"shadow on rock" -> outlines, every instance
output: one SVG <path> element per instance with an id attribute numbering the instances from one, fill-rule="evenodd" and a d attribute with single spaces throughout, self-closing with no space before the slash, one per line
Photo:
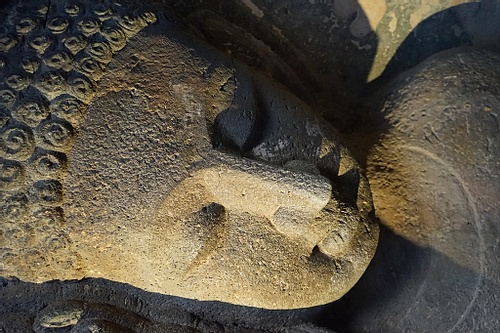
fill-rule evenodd
<path id="1" fill-rule="evenodd" d="M 104 329 L 109 327 L 114 328 L 110 332 L 246 332 L 271 332 L 287 330 L 291 332 L 302 332 L 299 327 L 307 327 L 307 332 L 325 332 L 310 325 L 310 320 L 321 312 L 321 307 L 308 309 L 273 311 L 234 305 L 220 302 L 204 302 L 178 297 L 147 292 L 129 285 L 104 279 L 89 278 L 78 281 L 54 281 L 37 284 L 3 277 L 0 280 L 0 332 L 32 332 L 58 332 L 64 328 L 83 329 L 92 325 Z"/>
<path id="2" fill-rule="evenodd" d="M 354 288 L 340 300 L 326 307 L 324 315 L 319 321 L 319 325 L 334 329 L 339 332 L 406 332 L 410 329 L 414 332 L 459 332 L 468 329 L 475 331 L 485 331 L 489 328 L 495 328 L 498 324 L 494 314 L 498 309 L 494 295 L 490 296 L 486 306 L 477 304 L 478 297 L 484 297 L 498 288 L 499 284 L 482 278 L 481 273 L 461 267 L 440 253 L 432 249 L 417 246 L 383 227 L 381 231 L 379 248 L 371 264 L 365 274 Z M 471 314 L 474 308 L 483 308 L 482 313 Z M 479 327 L 471 326 L 474 321 Z M 479 321 L 483 325 L 480 329 Z"/>
<path id="3" fill-rule="evenodd" d="M 166 1 L 213 45 L 241 61 L 279 81 L 302 99 L 313 106 L 339 130 L 348 130 L 357 119 L 358 104 L 376 53 L 378 42 L 375 32 L 371 29 L 366 15 L 357 0 L 331 1 L 303 1 L 297 2 L 264 0 L 210 2 L 192 0 L 188 1 Z"/>
<path id="4" fill-rule="evenodd" d="M 439 12 L 419 23 L 401 45 L 389 63 L 381 76 L 370 85 L 376 87 L 384 84 L 390 79 L 404 71 L 415 66 L 434 54 L 452 48 L 464 46 L 470 46 L 500 53 L 500 22 L 498 18 L 500 14 L 500 4 L 493 1 L 461 4 Z"/>

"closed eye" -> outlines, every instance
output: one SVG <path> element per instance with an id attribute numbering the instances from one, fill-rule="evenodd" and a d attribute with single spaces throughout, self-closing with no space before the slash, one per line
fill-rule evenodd
<path id="1" fill-rule="evenodd" d="M 260 142 L 264 131 L 265 117 L 261 100 L 256 92 L 253 82 L 249 82 L 241 83 L 235 93 L 232 105 L 227 109 L 217 115 L 214 122 L 214 126 L 212 142 L 215 149 L 223 151 L 230 151 L 245 156 Z"/>

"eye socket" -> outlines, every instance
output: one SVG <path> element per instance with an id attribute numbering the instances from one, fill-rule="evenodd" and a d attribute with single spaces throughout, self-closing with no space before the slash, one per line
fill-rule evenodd
<path id="1" fill-rule="evenodd" d="M 249 140 L 256 126 L 256 113 L 254 107 L 239 106 L 233 105 L 228 109 L 218 114 L 215 120 L 213 136 L 214 147 L 222 150 L 227 149 L 236 151 L 242 153 L 249 150 L 248 145 Z"/>
<path id="2" fill-rule="evenodd" d="M 234 92 L 232 104 L 228 109 L 219 113 L 214 120 L 212 138 L 213 147 L 218 150 L 234 152 L 245 155 L 251 151 L 258 143 L 263 133 L 264 117 L 262 105 L 258 91 L 255 88 L 252 79 L 244 76 L 239 80 L 234 79 L 234 82 L 237 87 Z"/>

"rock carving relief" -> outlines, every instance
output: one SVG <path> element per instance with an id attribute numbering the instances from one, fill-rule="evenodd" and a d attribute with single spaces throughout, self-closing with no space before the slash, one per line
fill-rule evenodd
<path id="1" fill-rule="evenodd" d="M 159 332 L 283 332 L 383 332 L 387 331 L 492 332 L 498 329 L 499 206 L 499 67 L 497 23 L 477 23 L 499 12 L 500 6 L 488 0 L 458 6 L 431 14 L 466 0 L 418 1 L 394 0 L 316 0 L 304 1 L 254 0 L 234 1 L 148 0 L 148 10 L 137 1 L 23 0 L 0 5 L 0 176 L 0 332 Z M 496 39 L 484 50 L 477 49 L 489 40 Z M 456 45 L 469 46 L 437 52 Z M 348 140 L 351 154 L 339 132 Z"/>
<path id="2" fill-rule="evenodd" d="M 64 242 L 64 213 L 60 205 L 63 197 L 63 189 L 60 181 L 67 169 L 67 153 L 71 148 L 80 123 L 85 117 L 88 103 L 94 97 L 96 85 L 114 54 L 123 48 L 128 40 L 148 25 L 156 21 L 156 17 L 153 13 L 114 2 L 97 3 L 92 5 L 62 1 L 34 1 L 11 7 L 3 25 L 0 37 L 0 75 L 2 79 L 0 90 L 0 156 L 1 172 L 0 195 L 3 199 L 1 214 L 5 224 L 5 231 L 0 237 L 2 248 L 7 249 L 1 254 L 3 264 L 9 266 L 9 257 L 44 252 L 50 250 L 51 239 L 41 239 L 38 235 L 48 235 L 47 231 L 38 234 L 35 230 L 51 228 L 53 241 Z M 25 224 L 16 224 L 21 215 L 26 217 Z"/>
<path id="3" fill-rule="evenodd" d="M 190 333 L 200 332 L 193 328 L 185 327 L 178 325 L 160 324 L 154 323 L 143 317 L 133 312 L 110 305 L 81 301 L 70 301 L 56 302 L 51 304 L 40 311 L 37 315 L 34 321 L 33 328 L 34 333 L 53 333 L 68 332 L 72 333 L 95 332 L 118 333 L 167 333 L 171 332 Z"/>
<path id="4" fill-rule="evenodd" d="M 112 1 L 88 4 L 61 1 L 27 3 L 9 8 L 2 40 L 2 82 L 0 88 L 1 118 L 2 198 L 5 232 L 1 235 L 4 249 L 2 272 L 38 283 L 53 278 L 80 278 L 88 276 L 116 279 L 153 291 L 206 300 L 217 300 L 269 308 L 296 307 L 319 304 L 338 298 L 356 282 L 374 253 L 379 230 L 369 214 L 373 208 L 367 182 L 335 130 L 318 118 L 308 106 L 274 82 L 189 35 L 164 16 Z M 296 299 L 295 293 L 303 293 L 310 278 L 317 284 L 316 296 Z M 253 289 L 262 295 L 257 302 L 246 290 Z M 237 267 L 242 259 L 250 262 L 243 269 Z M 257 264 L 263 275 L 252 272 Z M 19 265 L 19 258 L 26 258 L 26 265 Z M 270 279 L 270 292 L 263 286 Z"/>

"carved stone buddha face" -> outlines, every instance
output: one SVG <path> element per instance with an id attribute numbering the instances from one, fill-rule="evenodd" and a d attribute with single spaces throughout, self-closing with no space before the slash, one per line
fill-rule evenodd
<path id="1" fill-rule="evenodd" d="M 63 2 L 12 12 L 5 25 L 7 30 L 0 40 L 2 68 L 0 145 L 2 225 L 0 274 L 36 282 L 87 277 L 99 277 L 127 283 L 149 291 L 202 300 L 217 300 L 236 304 L 274 309 L 309 307 L 338 299 L 356 283 L 371 259 L 377 245 L 378 228 L 371 219 L 372 203 L 367 181 L 334 130 L 310 111 L 308 106 L 265 77 L 226 57 L 162 16 L 125 7 L 85 4 L 85 8 Z"/>

